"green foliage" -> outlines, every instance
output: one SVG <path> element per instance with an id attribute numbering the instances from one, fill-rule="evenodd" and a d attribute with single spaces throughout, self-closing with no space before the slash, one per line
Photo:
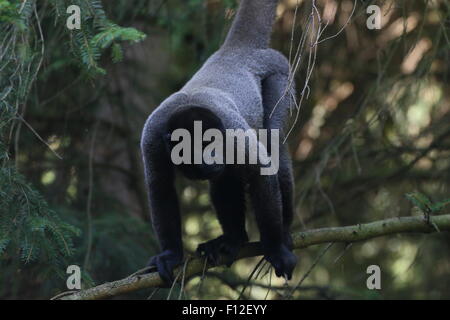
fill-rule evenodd
<path id="1" fill-rule="evenodd" d="M 430 214 L 433 213 L 437 213 L 442 210 L 442 209 L 448 205 L 450 205 L 450 199 L 444 200 L 436 203 L 432 203 L 432 202 L 427 196 L 423 194 L 418 192 L 413 192 L 415 193 L 409 193 L 405 195 L 406 198 L 416 206 L 424 213 Z"/>
<path id="2" fill-rule="evenodd" d="M 18 256 L 22 262 L 29 263 L 36 260 L 47 261 L 50 267 L 56 268 L 67 258 L 73 255 L 74 251 L 73 238 L 81 234 L 79 229 L 62 221 L 54 211 L 50 210 L 46 202 L 39 193 L 26 182 L 22 175 L 16 172 L 14 168 L 2 167 L 0 171 L 0 197 L 2 201 L 0 208 L 0 215 L 2 219 L 0 225 L 0 262 L 5 263 Z"/>
<path id="3" fill-rule="evenodd" d="M 109 48 L 112 44 L 112 52 L 111 54 L 113 62 L 118 62 L 122 60 L 122 48 L 118 42 L 120 41 L 139 42 L 145 38 L 145 34 L 133 28 L 124 28 L 112 23 L 108 23 L 100 28 L 104 30 L 95 35 L 90 41 L 89 45 L 85 46 L 87 50 L 80 50 L 80 54 L 83 62 L 88 68 L 93 68 L 100 73 L 104 73 L 104 70 L 98 67 L 96 63 L 100 58 L 102 50 Z M 82 44 L 84 39 L 86 39 L 83 32 L 79 32 L 76 34 L 77 44 Z M 84 48 L 80 45 L 79 48 Z"/>
<path id="4" fill-rule="evenodd" d="M 79 0 L 75 1 L 63 0 L 51 0 L 50 2 L 59 23 L 65 25 L 65 20 L 68 16 L 65 12 L 66 8 L 71 5 L 79 5 L 81 13 L 81 29 L 68 30 L 66 27 L 64 32 L 69 35 L 73 55 L 90 76 L 94 76 L 100 74 L 106 74 L 106 71 L 98 65 L 102 52 L 112 45 L 113 47 L 112 58 L 113 62 L 117 62 L 121 60 L 119 54 L 120 42 L 128 42 L 135 43 L 143 40 L 147 35 L 133 28 L 122 27 L 110 21 L 107 17 L 100 0 Z"/>
<path id="5" fill-rule="evenodd" d="M 14 4 L 9 1 L 5 0 L 0 0 L 0 23 L 15 23 L 20 22 L 19 16 L 17 8 L 17 3 L 14 3 Z"/>
<path id="6" fill-rule="evenodd" d="M 80 229 L 64 221 L 60 213 L 53 210 L 37 189 L 31 185 L 15 167 L 11 151 L 17 151 L 12 142 L 15 135 L 18 135 L 23 124 L 21 115 L 24 108 L 30 101 L 29 97 L 46 57 L 46 37 L 58 39 L 59 45 L 65 47 L 67 56 L 72 52 L 71 63 L 76 66 L 87 76 L 92 77 L 105 73 L 105 69 L 98 65 L 103 53 L 111 46 L 111 57 L 113 62 L 119 62 L 123 57 L 121 43 L 126 42 L 134 43 L 145 39 L 145 34 L 133 28 L 121 27 L 107 19 L 101 0 L 50 0 L 46 1 L 26 0 L 0 0 L 0 186 L 0 266 L 28 266 L 34 263 L 46 267 L 38 272 L 42 275 L 52 276 L 56 274 L 63 276 L 68 258 L 73 258 L 75 253 L 74 242 L 80 234 Z M 81 7 L 81 30 L 69 30 L 66 26 L 66 8 L 73 3 Z M 56 28 L 43 30 L 43 24 L 52 19 Z"/>

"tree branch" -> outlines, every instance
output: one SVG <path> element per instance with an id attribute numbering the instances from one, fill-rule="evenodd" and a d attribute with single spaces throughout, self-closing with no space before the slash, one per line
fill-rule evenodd
<path id="1" fill-rule="evenodd" d="M 316 229 L 293 234 L 293 241 L 295 250 L 313 245 L 334 242 L 348 243 L 367 240 L 377 237 L 400 233 L 429 233 L 443 231 L 450 231 L 450 214 L 445 215 L 433 216 L 431 222 L 427 223 L 423 216 L 393 218 L 369 223 L 343 227 L 337 227 Z M 67 295 L 62 294 L 56 297 L 66 300 L 93 300 L 111 297 L 145 288 L 158 287 L 165 285 L 164 284 L 157 272 L 147 274 L 131 276 L 121 280 L 110 282 L 91 288 L 73 293 L 68 291 Z M 181 266 L 174 270 L 175 275 L 185 270 L 185 279 L 200 274 L 205 270 L 205 262 L 203 258 L 189 258 L 186 266 Z M 262 249 L 259 242 L 252 242 L 247 244 L 241 251 L 236 260 L 251 257 L 263 255 Z M 215 267 L 214 265 L 207 265 L 206 270 Z M 219 265 L 223 264 L 223 261 L 219 261 Z"/>

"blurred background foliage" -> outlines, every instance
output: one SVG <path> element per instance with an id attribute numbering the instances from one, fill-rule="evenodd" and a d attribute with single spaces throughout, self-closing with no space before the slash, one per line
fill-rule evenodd
<path id="1" fill-rule="evenodd" d="M 122 278 L 143 267 L 149 257 L 159 250 L 151 228 L 139 146 L 141 129 L 147 116 L 167 96 L 180 88 L 221 44 L 237 5 L 235 0 L 109 0 L 0 0 L 0 298 L 48 298 L 65 290 L 65 270 L 69 264 L 82 266 L 84 287 Z M 450 3 L 444 0 L 356 1 L 356 9 L 348 24 L 354 1 L 316 0 L 322 22 L 327 25 L 323 38 L 331 37 L 317 46 L 317 58 L 309 85 L 309 94 L 302 104 L 298 120 L 288 140 L 295 168 L 296 190 L 296 216 L 292 231 L 360 223 L 392 217 L 423 214 L 405 194 L 415 192 L 436 203 L 449 198 L 450 170 Z M 182 293 L 177 286 L 170 298 L 278 299 L 290 296 L 295 299 L 325 298 L 334 299 L 450 298 L 450 236 L 443 233 L 430 235 L 398 235 L 351 245 L 318 246 L 296 251 L 300 262 L 291 285 L 301 284 L 293 291 L 267 272 L 267 266 L 248 283 L 247 279 L 258 262 L 258 258 L 239 261 L 230 268 L 219 268 L 187 282 Z M 193 252 L 198 244 L 219 235 L 221 231 L 209 201 L 207 184 L 178 179 L 177 185 L 182 201 L 184 239 L 187 252 Z M 272 45 L 286 54 L 296 50 L 302 36 L 307 36 L 306 22 L 311 11 L 311 0 L 282 0 L 279 4 Z M 372 264 L 380 265 L 382 272 L 382 291 L 369 291 L 366 286 L 366 268 Z M 369 30 L 366 26 L 366 7 L 375 3 L 382 8 L 382 30 Z M 66 7 L 78 3 L 82 12 L 81 30 L 68 31 Z M 166 298 L 170 291 L 162 289 L 154 293 L 150 289 L 130 294 L 127 298 Z M 297 87 L 303 88 L 307 69 L 303 63 L 296 75 Z M 248 226 L 252 240 L 259 239 L 252 215 L 248 213 Z"/>

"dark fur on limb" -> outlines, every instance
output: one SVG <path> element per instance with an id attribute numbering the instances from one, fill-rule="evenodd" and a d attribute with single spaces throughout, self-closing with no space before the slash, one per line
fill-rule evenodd
<path id="1" fill-rule="evenodd" d="M 433 216 L 430 223 L 425 220 L 423 216 L 393 218 L 369 223 L 343 227 L 324 228 L 295 233 L 292 235 L 294 248 L 299 249 L 314 245 L 333 242 L 344 243 L 349 243 L 361 241 L 383 236 L 401 233 L 430 233 L 442 231 L 450 231 L 450 214 L 445 215 Z M 146 288 L 163 286 L 164 284 L 156 271 L 149 274 L 132 276 L 121 280 L 105 283 L 101 285 L 74 293 L 67 293 L 67 295 L 59 295 L 58 298 L 65 300 L 91 300 L 107 298 Z M 198 258 L 192 258 L 187 264 L 185 270 L 185 279 L 201 274 L 205 269 L 204 259 Z M 249 243 L 240 251 L 236 260 L 244 258 L 262 255 L 262 249 L 259 242 Z M 175 275 L 182 271 L 184 266 L 182 265 L 175 270 Z M 206 270 L 214 267 L 207 265 Z M 219 265 L 224 262 L 219 260 Z"/>

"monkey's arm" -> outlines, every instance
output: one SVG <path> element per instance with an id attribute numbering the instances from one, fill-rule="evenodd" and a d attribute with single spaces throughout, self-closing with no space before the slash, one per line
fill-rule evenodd
<path id="1" fill-rule="evenodd" d="M 152 176 L 147 183 L 149 191 L 150 206 L 153 225 L 159 241 L 162 250 L 170 250 L 176 252 L 182 253 L 181 225 L 178 201 L 173 181 L 173 169 L 167 167 L 163 169 L 161 164 L 160 169 L 156 169 L 151 175 Z"/>
<path id="2" fill-rule="evenodd" d="M 178 201 L 174 184 L 174 170 L 171 163 L 164 144 L 163 139 L 156 127 L 151 125 L 146 125 L 142 141 L 142 149 L 146 181 L 148 189 L 151 214 L 153 226 L 162 249 L 162 253 L 153 257 L 149 262 L 149 266 L 155 266 L 161 276 L 165 281 L 170 283 L 173 277 L 172 271 L 175 266 L 181 263 L 183 257 L 183 253 L 181 233 L 181 225 Z M 152 130 L 145 130 L 150 127 Z"/>
<path id="3" fill-rule="evenodd" d="M 274 266 L 277 277 L 286 275 L 289 279 L 296 264 L 297 259 L 285 243 L 283 233 L 282 200 L 278 178 L 277 174 L 267 175 L 262 175 L 262 168 L 268 166 L 261 163 L 256 164 L 247 164 L 245 169 L 249 184 L 249 191 L 255 214 L 266 259 Z M 242 129 L 245 131 L 250 129 L 248 125 L 242 117 L 235 112 L 229 110 L 227 113 L 219 114 L 226 128 L 233 129 Z M 257 151 L 253 147 L 257 145 L 260 152 L 267 154 L 266 148 L 258 141 L 255 134 L 250 134 L 245 146 L 245 152 L 247 160 L 250 154 Z"/>

